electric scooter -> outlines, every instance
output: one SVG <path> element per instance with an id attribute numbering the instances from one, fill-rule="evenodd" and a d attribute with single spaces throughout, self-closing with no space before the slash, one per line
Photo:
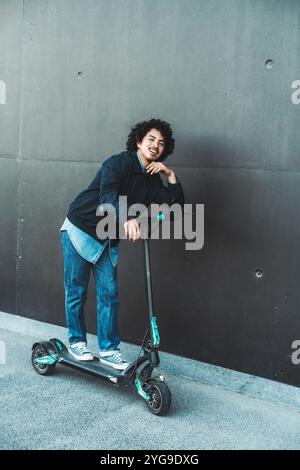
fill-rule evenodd
<path id="1" fill-rule="evenodd" d="M 52 338 L 48 341 L 38 342 L 34 343 L 32 347 L 32 365 L 36 372 L 41 375 L 49 375 L 53 373 L 57 363 L 103 379 L 109 380 L 117 386 L 133 387 L 138 394 L 144 399 L 149 410 L 156 415 L 164 415 L 168 412 L 171 402 L 171 393 L 162 375 L 153 376 L 153 371 L 160 363 L 158 350 L 160 343 L 160 337 L 157 323 L 157 319 L 153 312 L 153 302 L 149 244 L 148 238 L 143 239 L 145 265 L 147 297 L 149 320 L 149 325 L 142 343 L 139 357 L 124 370 L 117 370 L 101 363 L 98 356 L 93 353 L 94 359 L 91 361 L 82 362 L 75 359 L 69 352 L 66 346 L 60 339 Z M 163 217 L 157 220 L 163 220 Z"/>

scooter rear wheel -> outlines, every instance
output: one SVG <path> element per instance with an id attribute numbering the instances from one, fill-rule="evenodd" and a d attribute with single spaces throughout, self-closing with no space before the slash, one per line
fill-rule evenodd
<path id="1" fill-rule="evenodd" d="M 161 416 L 165 415 L 168 411 L 170 407 L 171 403 L 171 393 L 166 383 L 155 379 L 151 379 L 148 383 L 150 387 L 147 387 L 147 393 L 152 397 L 146 401 L 148 408 L 153 414 Z"/>
<path id="2" fill-rule="evenodd" d="M 55 364 L 39 364 L 37 361 L 38 358 L 44 356 L 48 354 L 44 346 L 40 344 L 39 344 L 34 347 L 34 348 L 32 352 L 32 363 L 33 367 L 38 374 L 43 375 L 49 375 L 53 373 L 54 372 Z"/>

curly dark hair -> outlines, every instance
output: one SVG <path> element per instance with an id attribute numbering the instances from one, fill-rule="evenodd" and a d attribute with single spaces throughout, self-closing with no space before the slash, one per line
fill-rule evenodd
<path id="1" fill-rule="evenodd" d="M 166 122 L 159 119 L 152 118 L 150 120 L 137 123 L 136 125 L 131 128 L 131 132 L 128 136 L 126 147 L 128 151 L 136 151 L 138 147 L 137 146 L 137 142 L 141 142 L 146 134 L 153 128 L 159 130 L 163 136 L 165 141 L 164 150 L 159 160 L 162 161 L 166 159 L 168 155 L 172 154 L 175 146 L 175 141 L 172 136 L 173 132 L 169 123 Z"/>

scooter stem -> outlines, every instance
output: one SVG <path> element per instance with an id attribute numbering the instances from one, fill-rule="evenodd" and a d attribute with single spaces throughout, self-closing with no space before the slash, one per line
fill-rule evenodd
<path id="1" fill-rule="evenodd" d="M 145 265 L 146 281 L 147 299 L 149 315 L 150 323 L 151 324 L 152 319 L 154 315 L 153 312 L 153 299 L 152 288 L 151 271 L 150 258 L 149 245 L 149 241 L 146 237 L 143 241 L 144 247 Z"/>

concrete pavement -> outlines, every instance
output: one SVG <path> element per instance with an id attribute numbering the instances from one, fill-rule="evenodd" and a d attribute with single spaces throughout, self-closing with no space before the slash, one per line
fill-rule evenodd
<path id="1" fill-rule="evenodd" d="M 0 449 L 34 449 L 161 450 L 242 449 L 300 449 L 300 415 L 298 410 L 285 404 L 277 404 L 251 397 L 192 379 L 174 374 L 168 364 L 170 355 L 163 355 L 160 369 L 167 374 L 166 380 L 172 392 L 172 407 L 168 416 L 158 417 L 151 414 L 142 399 L 131 391 L 117 388 L 112 384 L 59 365 L 52 376 L 46 377 L 37 375 L 31 365 L 31 347 L 34 341 L 43 339 L 2 329 L 0 333 L 0 340 L 6 344 L 6 363 L 0 365 L 0 424 Z M 131 345 L 125 346 L 127 357 L 133 359 L 138 349 Z"/>

